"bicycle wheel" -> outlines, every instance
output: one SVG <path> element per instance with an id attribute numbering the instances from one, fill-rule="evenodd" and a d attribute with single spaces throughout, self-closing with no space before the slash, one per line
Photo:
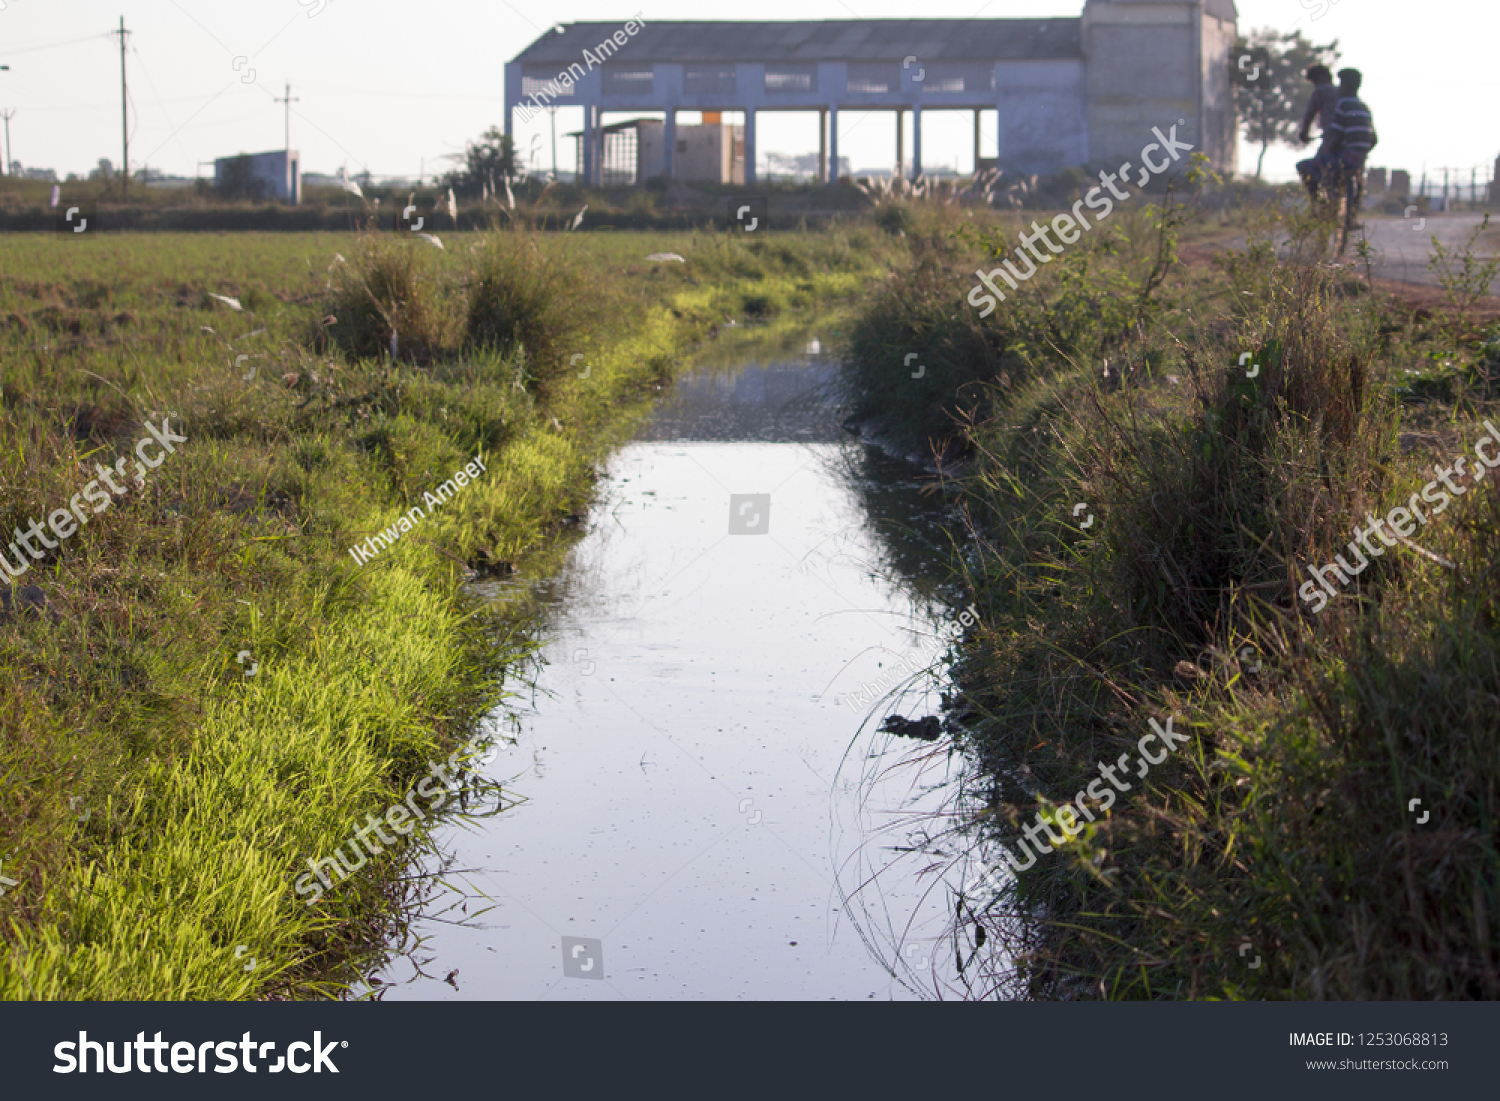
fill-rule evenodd
<path id="1" fill-rule="evenodd" d="M 1356 175 L 1350 179 L 1344 199 L 1344 212 L 1340 222 L 1340 231 L 1337 255 L 1341 257 L 1345 253 L 1349 238 L 1358 227 L 1358 219 L 1362 198 L 1362 180 Z"/>

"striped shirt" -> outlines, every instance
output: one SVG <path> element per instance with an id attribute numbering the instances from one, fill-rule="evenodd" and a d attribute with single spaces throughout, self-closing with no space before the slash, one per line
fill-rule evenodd
<path id="1" fill-rule="evenodd" d="M 1369 108 L 1357 96 L 1347 96 L 1340 99 L 1327 129 L 1329 150 L 1343 152 L 1347 157 L 1363 159 L 1378 142 Z"/>

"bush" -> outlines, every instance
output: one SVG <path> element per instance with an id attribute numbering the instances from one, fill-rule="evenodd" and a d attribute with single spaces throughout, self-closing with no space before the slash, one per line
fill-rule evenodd
<path id="1" fill-rule="evenodd" d="M 555 250 L 551 256 L 543 256 L 530 230 L 516 228 L 491 230 L 480 246 L 476 267 L 470 279 L 466 301 L 465 343 L 472 350 L 488 349 L 507 355 L 523 350 L 530 377 L 544 384 L 569 368 L 572 355 L 588 352 L 600 333 L 608 307 L 601 299 L 602 290 L 580 274 L 588 269 L 574 262 L 567 249 Z"/>
<path id="2" fill-rule="evenodd" d="M 877 206 L 874 213 L 875 224 L 881 229 L 893 235 L 906 234 L 913 226 L 913 218 L 911 210 L 905 203 L 889 202 Z"/>
<path id="3" fill-rule="evenodd" d="M 434 248 L 423 240 L 403 240 L 373 231 L 362 236 L 351 260 L 334 262 L 326 311 L 337 319 L 326 328 L 332 343 L 355 358 L 379 358 L 392 355 L 403 361 L 427 365 L 456 348 L 460 337 L 459 320 L 450 287 L 445 283 Z"/>

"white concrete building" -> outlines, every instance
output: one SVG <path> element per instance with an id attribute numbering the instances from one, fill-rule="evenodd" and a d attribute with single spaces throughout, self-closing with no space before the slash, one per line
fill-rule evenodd
<path id="1" fill-rule="evenodd" d="M 836 115 L 841 108 L 897 111 L 897 162 L 920 174 L 923 114 L 937 109 L 973 112 L 977 161 L 981 110 L 996 110 L 999 165 L 1025 172 L 1052 172 L 1068 166 L 1118 166 L 1152 141 L 1152 127 L 1171 128 L 1222 171 L 1237 167 L 1229 61 L 1238 19 L 1233 0 L 1085 0 L 1080 17 L 1059 19 L 871 20 L 789 22 L 649 22 L 624 33 L 627 22 L 567 24 L 545 34 L 505 66 L 505 133 L 512 133 L 514 110 L 566 105 L 584 107 L 583 180 L 598 185 L 604 174 L 600 132 L 605 112 L 664 112 L 664 176 L 677 177 L 677 111 L 743 111 L 744 183 L 754 183 L 757 114 L 766 111 L 812 111 L 820 116 L 820 163 L 838 157 Z M 905 154 L 904 118 L 911 116 L 911 156 Z"/>
<path id="2" fill-rule="evenodd" d="M 215 163 L 215 186 L 222 187 L 234 171 L 233 165 L 240 160 L 248 160 L 250 178 L 261 185 L 267 198 L 275 198 L 297 204 L 301 197 L 301 181 L 298 151 L 278 150 L 255 154 L 241 154 L 235 157 L 216 158 Z"/>

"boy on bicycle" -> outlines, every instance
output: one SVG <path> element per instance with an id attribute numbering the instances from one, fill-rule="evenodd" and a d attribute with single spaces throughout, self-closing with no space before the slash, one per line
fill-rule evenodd
<path id="1" fill-rule="evenodd" d="M 1328 126 L 1323 147 L 1330 155 L 1335 180 L 1346 185 L 1357 185 L 1361 178 L 1367 156 L 1378 140 L 1369 108 L 1358 96 L 1363 76 L 1357 69 L 1347 68 L 1339 72 L 1339 99 L 1331 121 Z M 1355 188 L 1347 187 L 1352 194 Z"/>
<path id="2" fill-rule="evenodd" d="M 1329 173 L 1333 160 L 1328 147 L 1329 131 L 1340 95 L 1329 69 L 1320 63 L 1306 70 L 1305 77 L 1314 87 L 1302 124 L 1299 139 L 1305 145 L 1310 139 L 1310 129 L 1314 121 L 1318 123 L 1322 138 L 1319 149 L 1314 157 L 1297 163 L 1297 170 L 1312 198 L 1316 199 L 1319 187 Z"/>

